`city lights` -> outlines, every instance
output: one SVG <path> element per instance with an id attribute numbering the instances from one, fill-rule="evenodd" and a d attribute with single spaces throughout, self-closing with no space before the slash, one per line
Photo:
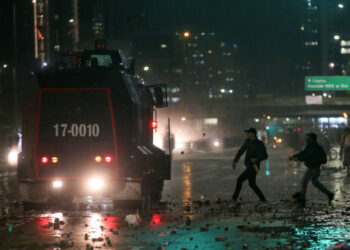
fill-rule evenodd
<path id="1" fill-rule="evenodd" d="M 330 69 L 334 69 L 335 65 L 334 61 L 333 63 L 332 61 L 330 64 L 329 62 L 329 67 Z"/>
<path id="2" fill-rule="evenodd" d="M 344 5 L 341 3 L 339 3 L 338 6 L 338 8 L 342 9 L 343 7 L 344 9 Z"/>
<path id="3" fill-rule="evenodd" d="M 7 64 L 3 64 L 3 68 L 7 68 L 9 66 Z"/>
<path id="4" fill-rule="evenodd" d="M 184 31 L 183 36 L 186 38 L 190 37 L 190 32 L 185 32 Z"/>
<path id="5" fill-rule="evenodd" d="M 69 23 L 73 23 L 74 21 L 74 19 L 70 19 L 69 22 Z"/>
<path id="6" fill-rule="evenodd" d="M 334 40 L 340 40 L 340 36 L 338 35 L 334 35 L 333 39 L 334 37 Z"/>
<path id="7" fill-rule="evenodd" d="M 149 69 L 149 66 L 144 66 L 143 70 L 145 71 L 149 71 L 150 67 Z"/>

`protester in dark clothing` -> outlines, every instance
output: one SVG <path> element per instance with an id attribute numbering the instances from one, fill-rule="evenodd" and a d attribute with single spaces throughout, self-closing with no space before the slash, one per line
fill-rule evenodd
<path id="1" fill-rule="evenodd" d="M 260 168 L 260 162 L 267 159 L 268 157 L 264 143 L 256 137 L 257 132 L 255 128 L 251 128 L 245 131 L 247 134 L 247 139 L 241 147 L 237 153 L 233 161 L 232 166 L 234 170 L 237 163 L 244 152 L 246 152 L 245 159 L 244 163 L 246 167 L 246 169 L 237 179 L 235 191 L 232 197 L 233 200 L 236 201 L 240 193 L 242 186 L 243 182 L 248 179 L 250 186 L 258 196 L 261 201 L 266 201 L 266 199 L 262 192 L 256 184 L 256 176 Z"/>
<path id="2" fill-rule="evenodd" d="M 325 152 L 323 148 L 317 142 L 317 135 L 313 133 L 309 133 L 306 138 L 307 144 L 306 148 L 301 152 L 291 157 L 290 160 L 299 161 L 303 161 L 307 169 L 302 180 L 301 188 L 301 192 L 294 194 L 293 197 L 298 199 L 296 200 L 304 205 L 305 205 L 305 198 L 308 184 L 311 179 L 313 184 L 313 185 L 328 196 L 329 202 L 331 202 L 334 198 L 334 194 L 327 189 L 323 184 L 319 182 L 318 178 L 320 175 L 320 168 L 321 164 L 327 163 L 327 157 Z"/>

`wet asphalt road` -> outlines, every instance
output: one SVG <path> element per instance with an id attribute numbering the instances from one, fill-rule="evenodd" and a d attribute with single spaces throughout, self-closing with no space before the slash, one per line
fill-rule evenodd
<path id="1" fill-rule="evenodd" d="M 57 208 L 41 211 L 24 211 L 16 201 L 18 197 L 16 176 L 11 172 L 0 172 L 0 205 L 2 213 L 0 217 L 0 249 L 211 249 L 324 249 L 332 244 L 350 239 L 350 179 L 345 170 L 338 168 L 340 162 L 333 162 L 323 170 L 320 179 L 329 189 L 335 192 L 335 199 L 330 206 L 326 197 L 310 184 L 308 189 L 306 209 L 295 205 L 290 197 L 297 190 L 305 167 L 288 166 L 286 150 L 282 149 L 268 149 L 270 157 L 262 166 L 257 179 L 257 183 L 264 193 L 268 200 L 267 204 L 260 203 L 246 181 L 243 186 L 239 201 L 232 206 L 231 198 L 237 176 L 244 170 L 243 158 L 234 172 L 231 166 L 234 150 L 227 150 L 210 153 L 206 152 L 188 153 L 175 156 L 172 169 L 172 181 L 166 181 L 161 204 L 152 204 L 139 211 L 142 222 L 137 226 L 128 226 L 125 220 L 126 215 L 136 213 L 135 209 L 130 208 L 126 209 L 114 208 L 110 200 L 101 198 L 85 201 L 89 205 L 79 206 L 68 211 Z"/>

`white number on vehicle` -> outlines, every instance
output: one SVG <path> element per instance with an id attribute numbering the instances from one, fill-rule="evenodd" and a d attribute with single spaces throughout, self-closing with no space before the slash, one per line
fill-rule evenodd
<path id="1" fill-rule="evenodd" d="M 75 123 L 70 125 L 65 123 L 61 123 L 63 124 L 56 124 L 53 126 L 55 134 L 55 137 L 63 137 L 71 135 L 71 136 L 76 137 L 98 137 L 100 133 L 100 129 L 99 124 L 75 124 Z"/>

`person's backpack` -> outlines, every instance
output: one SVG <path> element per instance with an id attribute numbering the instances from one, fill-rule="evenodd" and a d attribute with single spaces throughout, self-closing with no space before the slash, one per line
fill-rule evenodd
<path id="1" fill-rule="evenodd" d="M 268 155 L 266 149 L 266 148 L 263 143 L 263 152 L 261 161 L 268 159 Z"/>
<path id="2" fill-rule="evenodd" d="M 327 156 L 324 150 L 321 146 L 319 146 L 320 154 L 320 163 L 322 164 L 326 164 L 327 162 Z"/>

